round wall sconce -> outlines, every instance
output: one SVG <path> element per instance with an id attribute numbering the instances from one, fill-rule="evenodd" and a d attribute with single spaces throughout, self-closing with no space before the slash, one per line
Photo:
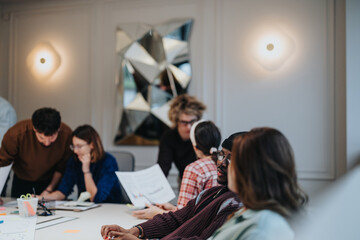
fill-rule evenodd
<path id="1" fill-rule="evenodd" d="M 278 28 L 274 28 L 272 29 L 268 29 L 257 36 L 254 42 L 253 51 L 253 55 L 256 61 L 263 67 L 267 70 L 272 71 L 277 69 L 281 67 L 292 54 L 295 48 L 295 44 L 292 38 L 285 33 L 285 32 Z"/>
<path id="2" fill-rule="evenodd" d="M 30 52 L 27 58 L 27 64 L 34 77 L 38 79 L 49 79 L 56 71 L 60 65 L 61 60 L 59 55 L 50 43 L 40 43 Z"/>

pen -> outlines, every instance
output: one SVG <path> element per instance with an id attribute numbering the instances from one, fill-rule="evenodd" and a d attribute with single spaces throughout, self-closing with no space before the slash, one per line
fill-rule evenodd
<path id="1" fill-rule="evenodd" d="M 33 186 L 32 190 L 33 189 L 34 198 L 36 195 L 35 188 Z"/>

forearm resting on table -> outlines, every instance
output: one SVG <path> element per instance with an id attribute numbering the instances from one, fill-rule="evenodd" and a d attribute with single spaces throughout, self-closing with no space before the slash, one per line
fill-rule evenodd
<path id="1" fill-rule="evenodd" d="M 162 204 L 150 205 L 146 204 L 146 206 L 147 208 L 142 210 L 134 211 L 132 215 L 140 219 L 150 219 L 154 217 L 155 215 L 160 214 L 166 213 L 170 211 L 173 211 L 177 210 L 176 206 L 175 206 L 170 203 L 166 203 Z"/>
<path id="2" fill-rule="evenodd" d="M 86 191 L 90 193 L 91 197 L 90 196 L 90 201 L 93 202 L 96 194 L 98 190 L 96 185 L 92 177 L 92 176 L 91 172 L 86 172 L 88 173 L 84 173 L 84 178 Z"/>
<path id="3" fill-rule="evenodd" d="M 45 193 L 47 194 L 36 196 L 41 200 L 43 197 L 46 200 L 64 200 L 66 197 L 61 191 L 57 190 L 55 191 L 54 191 L 50 193 Z"/>

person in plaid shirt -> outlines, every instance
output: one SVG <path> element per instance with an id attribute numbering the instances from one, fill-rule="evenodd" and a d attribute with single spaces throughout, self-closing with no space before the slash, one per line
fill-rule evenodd
<path id="1" fill-rule="evenodd" d="M 188 201 L 196 197 L 201 191 L 218 185 L 217 180 L 217 167 L 216 165 L 218 148 L 221 140 L 221 135 L 219 130 L 212 121 L 202 121 L 200 120 L 191 127 L 190 138 L 196 154 L 199 159 L 186 167 L 184 172 L 177 204 L 178 209 L 180 209 L 186 205 Z"/>
<path id="2" fill-rule="evenodd" d="M 169 203 L 155 205 L 147 205 L 147 208 L 143 210 L 134 211 L 133 215 L 138 218 L 143 219 L 147 219 L 151 218 L 157 214 L 175 210 L 183 208 L 190 200 L 195 198 L 202 191 L 218 185 L 217 178 L 217 168 L 216 164 L 217 158 L 217 152 L 221 139 L 221 135 L 219 130 L 213 122 L 201 120 L 192 125 L 190 133 L 190 137 L 195 153 L 199 159 L 188 165 L 185 169 L 182 180 L 180 190 L 178 201 L 176 207 Z"/>

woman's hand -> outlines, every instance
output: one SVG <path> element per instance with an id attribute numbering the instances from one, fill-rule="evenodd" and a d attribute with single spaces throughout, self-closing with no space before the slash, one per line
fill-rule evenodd
<path id="1" fill-rule="evenodd" d="M 85 153 L 87 154 L 84 154 L 78 157 L 79 159 L 82 163 L 82 169 L 83 173 L 85 173 L 90 172 L 90 168 L 91 154 L 89 153 Z"/>
<path id="2" fill-rule="evenodd" d="M 165 213 L 163 212 L 167 212 L 165 210 L 161 208 L 154 205 L 150 205 L 146 204 L 146 209 L 135 211 L 132 214 L 132 215 L 140 219 L 150 219 L 154 217 L 155 215 Z"/>
<path id="3" fill-rule="evenodd" d="M 43 198 L 47 200 L 50 198 L 51 194 L 51 192 L 46 189 L 39 195 L 36 195 L 36 197 L 40 199 Z"/>
<path id="4" fill-rule="evenodd" d="M 177 210 L 177 207 L 170 203 L 164 203 L 162 204 L 156 204 L 156 206 L 164 210 L 168 211 L 172 211 Z"/>

